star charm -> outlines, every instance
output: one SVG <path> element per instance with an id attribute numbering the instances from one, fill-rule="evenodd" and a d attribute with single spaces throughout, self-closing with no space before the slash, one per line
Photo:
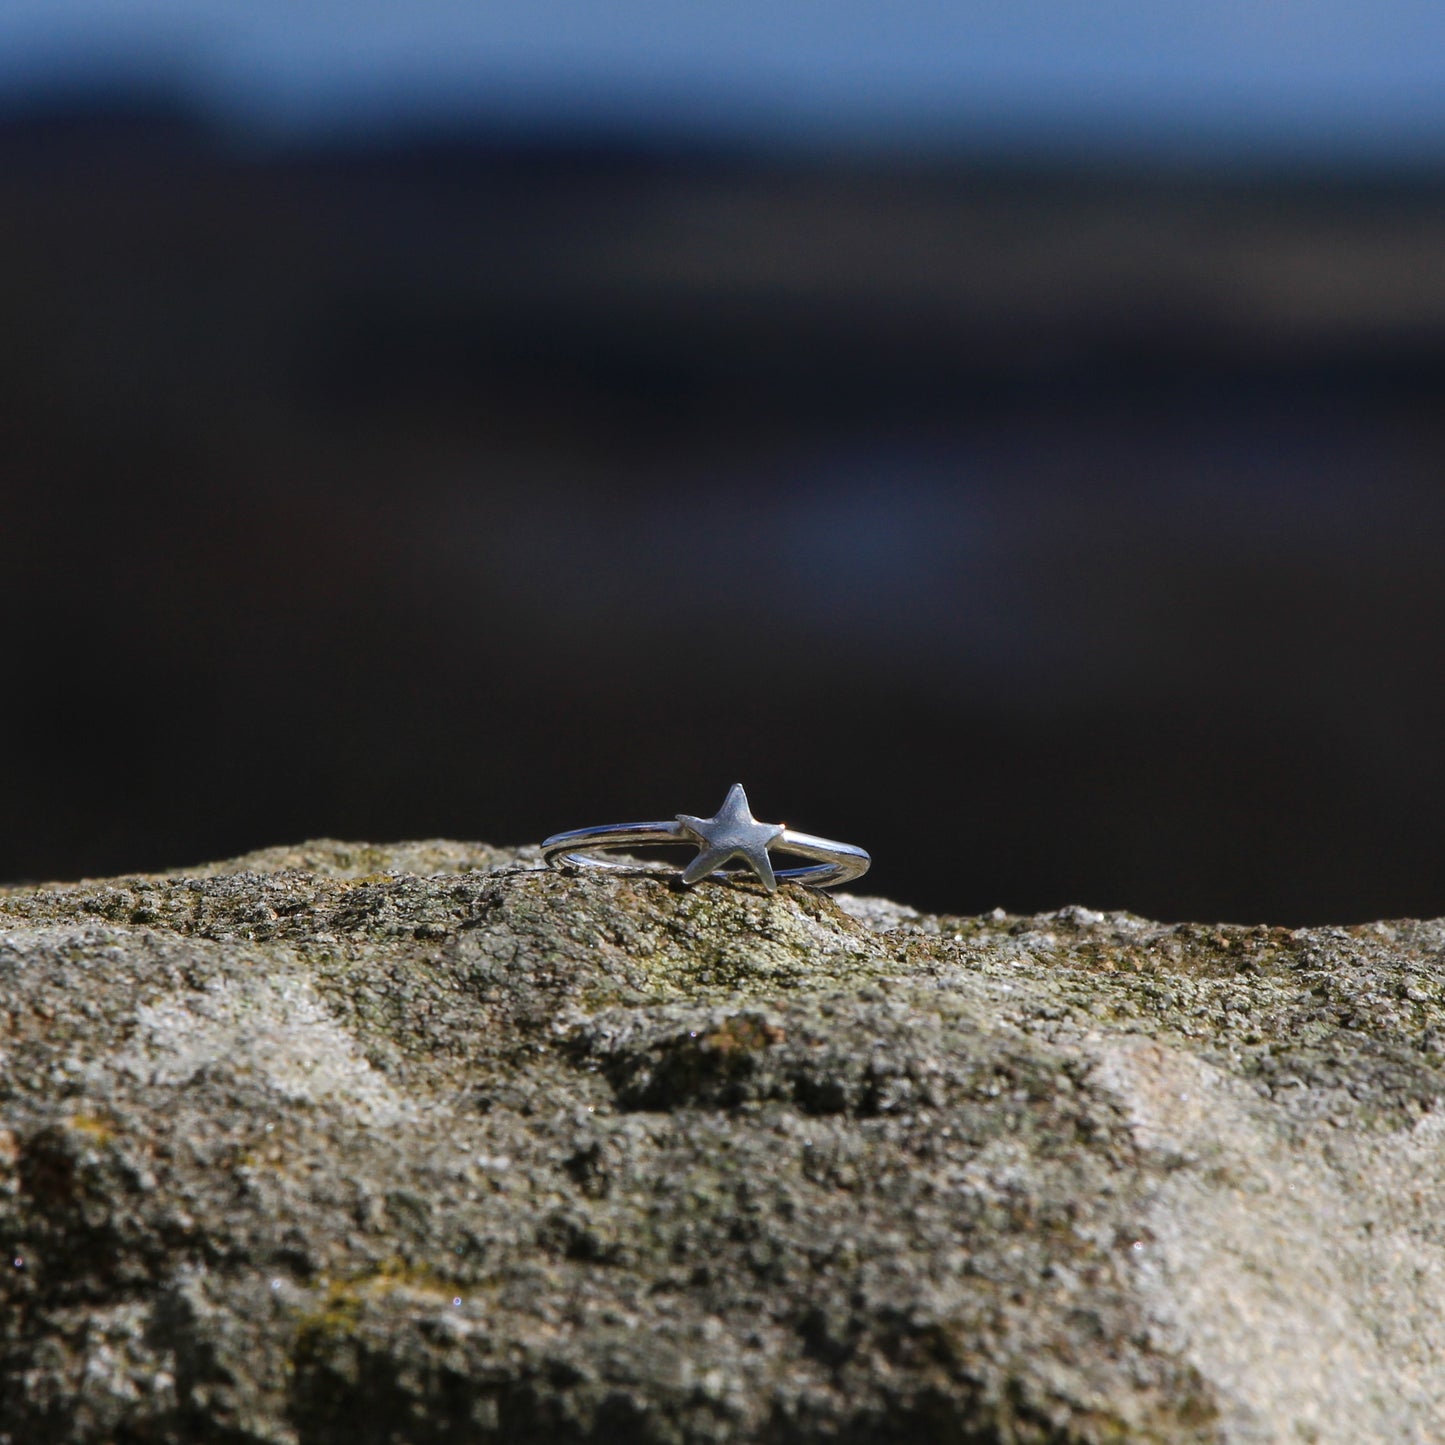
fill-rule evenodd
<path id="1" fill-rule="evenodd" d="M 704 819 L 689 815 L 676 815 L 676 820 L 699 844 L 700 852 L 681 874 L 684 883 L 692 885 L 735 857 L 744 860 L 770 892 L 776 889 L 776 880 L 768 853 L 768 845 L 784 833 L 784 826 L 759 823 L 751 814 L 742 784 L 734 784 L 715 817 Z"/>

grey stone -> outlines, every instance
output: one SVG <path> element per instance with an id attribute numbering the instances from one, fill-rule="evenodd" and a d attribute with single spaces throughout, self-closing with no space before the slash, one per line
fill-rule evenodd
<path id="1" fill-rule="evenodd" d="M 443 1442 L 968 1442 L 1437 1442 L 1445 1440 L 1445 924 L 1416 922 L 1324 929 L 1169 925 L 1075 908 L 1037 917 L 932 918 L 888 902 L 709 880 L 689 890 L 654 872 L 602 877 L 542 871 L 535 855 L 446 842 L 375 847 L 319 842 L 168 876 L 0 890 L 0 1442 L 439 1445 Z"/>

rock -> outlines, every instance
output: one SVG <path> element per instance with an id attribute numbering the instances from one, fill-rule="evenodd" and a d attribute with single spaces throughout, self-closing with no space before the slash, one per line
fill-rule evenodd
<path id="1" fill-rule="evenodd" d="M 656 873 L 600 876 L 541 871 L 535 855 L 446 842 L 382 848 L 320 842 L 174 875 L 0 891 L 0 1247 L 0 1442 L 436 1445 L 545 1442 L 1010 1442 L 1437 1442 L 1445 1439 L 1445 924 L 1416 923 L 1325 929 L 1164 925 L 1076 908 L 1037 917 L 930 918 L 886 902 L 713 881 L 688 891 Z"/>

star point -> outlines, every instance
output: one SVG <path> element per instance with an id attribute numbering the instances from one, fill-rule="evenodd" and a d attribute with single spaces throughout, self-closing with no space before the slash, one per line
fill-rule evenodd
<path id="1" fill-rule="evenodd" d="M 709 819 L 679 814 L 675 819 L 698 844 L 699 854 L 682 873 L 685 884 L 696 883 L 733 859 L 742 859 L 771 893 L 777 885 L 767 848 L 784 832 L 783 825 L 761 823 L 752 816 L 742 784 L 733 784 L 717 814 Z"/>

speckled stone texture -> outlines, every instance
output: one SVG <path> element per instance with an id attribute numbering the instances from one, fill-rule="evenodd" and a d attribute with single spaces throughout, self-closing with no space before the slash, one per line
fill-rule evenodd
<path id="1" fill-rule="evenodd" d="M 1426 922 L 1315 930 L 1157 924 L 1075 908 L 1037 917 L 930 918 L 884 902 L 712 880 L 689 891 L 657 873 L 597 876 L 541 871 L 535 855 L 446 842 L 375 848 L 322 842 L 168 876 L 0 891 L 0 1442 L 450 1445 L 544 1442 L 1040 1445 L 1044 1442 L 1439 1442 L 1445 1439 L 1444 925 Z"/>

